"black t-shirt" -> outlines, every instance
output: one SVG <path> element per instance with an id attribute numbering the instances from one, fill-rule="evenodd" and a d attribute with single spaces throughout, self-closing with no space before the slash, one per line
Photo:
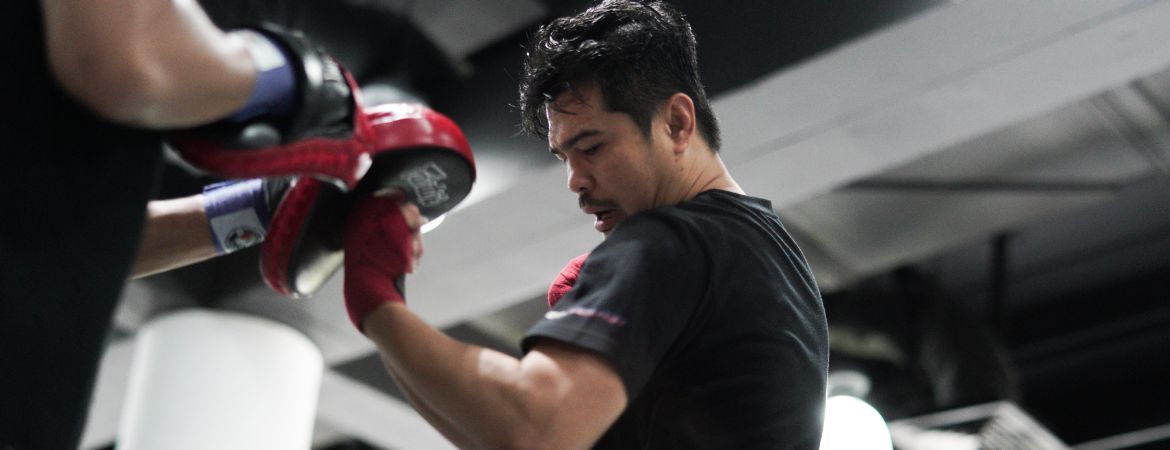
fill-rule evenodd
<path id="1" fill-rule="evenodd" d="M 590 254 L 573 289 L 528 332 L 522 344 L 526 352 L 541 338 L 555 339 L 594 351 L 611 361 L 624 384 L 631 403 L 595 448 L 648 449 L 817 449 L 822 428 L 828 358 L 827 326 L 820 295 L 806 260 L 765 200 L 717 190 L 704 192 L 692 200 L 633 214 Z"/>
<path id="2" fill-rule="evenodd" d="M 0 168 L 0 311 L 0 448 L 35 449 L 76 449 L 114 309 L 138 243 L 146 206 L 161 172 L 162 148 L 159 134 L 113 125 L 100 119 L 66 95 L 50 74 L 47 63 L 39 2 L 32 0 L 3 1 L 4 34 L 0 48 L 5 68 L 0 98 L 7 100 Z"/>

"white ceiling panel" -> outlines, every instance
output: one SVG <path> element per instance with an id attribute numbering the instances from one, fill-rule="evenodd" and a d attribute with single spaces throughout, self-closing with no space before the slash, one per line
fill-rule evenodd
<path id="1" fill-rule="evenodd" d="M 1150 164 L 1132 144 L 1105 120 L 1093 101 L 1077 103 L 972 140 L 945 151 L 931 154 L 871 178 L 876 181 L 894 180 L 980 181 L 1055 182 L 1114 183 L 1132 179 L 1151 170 Z"/>
<path id="2" fill-rule="evenodd" d="M 453 60 L 460 61 L 481 48 L 528 27 L 542 19 L 548 14 L 544 4 L 531 0 L 494 0 L 490 2 L 462 0 L 428 0 L 417 2 L 409 2 L 413 9 L 407 13 L 413 16 L 413 21 Z"/>

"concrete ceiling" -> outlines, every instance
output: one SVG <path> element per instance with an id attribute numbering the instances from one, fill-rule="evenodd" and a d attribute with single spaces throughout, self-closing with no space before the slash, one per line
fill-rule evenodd
<path id="1" fill-rule="evenodd" d="M 822 51 L 721 90 L 713 99 L 725 136 L 723 157 L 737 181 L 751 194 L 770 199 L 808 255 L 823 291 L 832 292 L 903 265 L 929 263 L 950 269 L 952 283 L 976 282 L 982 242 L 1007 231 L 1023 237 L 1019 253 L 1041 262 L 1073 249 L 1087 230 L 1111 230 L 1116 236 L 1144 236 L 1145 256 L 1127 253 L 1114 259 L 1137 258 L 1138 269 L 1170 266 L 1166 253 L 1170 208 L 1149 212 L 1170 194 L 1170 45 L 1170 1 L 1141 0 L 1059 1 L 946 2 L 917 7 L 903 17 Z M 565 187 L 563 168 L 549 160 L 541 142 L 514 136 L 515 127 L 498 130 L 515 88 L 493 89 L 455 104 L 450 95 L 428 93 L 463 125 L 479 158 L 480 180 L 471 198 L 426 237 L 426 259 L 407 285 L 412 309 L 438 328 L 472 326 L 499 343 L 513 340 L 541 310 L 538 300 L 562 263 L 601 241 Z M 218 262 L 128 283 L 117 319 L 120 334 L 106 354 L 83 447 L 100 448 L 113 441 L 137 325 L 162 311 L 198 305 L 250 312 L 284 322 L 304 332 L 320 346 L 329 367 L 322 387 L 316 446 L 353 438 L 383 448 L 444 448 L 449 446 L 397 398 L 341 371 L 341 367 L 370 356 L 374 348 L 351 328 L 343 310 L 338 276 L 312 299 L 291 301 L 269 291 L 254 273 L 255 253 L 241 252 Z M 560 10 L 537 1 L 511 0 L 504 2 L 423 2 L 412 16 L 452 70 L 510 81 L 519 67 L 500 68 L 483 56 Z M 354 2 L 347 3 L 396 13 L 414 2 Z M 1088 221 L 1086 211 L 1107 211 L 1128 226 Z M 233 287 L 211 292 L 190 287 L 214 279 Z M 760 36 L 794 39 L 775 30 L 760 30 Z M 1019 286 L 1017 292 L 1045 289 L 1039 283 Z"/>

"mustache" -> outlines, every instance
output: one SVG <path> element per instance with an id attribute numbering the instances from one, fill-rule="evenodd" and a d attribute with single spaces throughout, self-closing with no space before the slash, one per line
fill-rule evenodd
<path id="1" fill-rule="evenodd" d="M 597 200 L 588 195 L 581 195 L 578 200 L 579 208 L 584 209 L 587 207 L 603 208 L 616 209 L 617 205 L 611 201 Z"/>

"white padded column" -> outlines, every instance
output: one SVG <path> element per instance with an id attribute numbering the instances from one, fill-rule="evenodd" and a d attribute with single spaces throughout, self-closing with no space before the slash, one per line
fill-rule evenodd
<path id="1" fill-rule="evenodd" d="M 152 320 L 139 329 L 126 398 L 116 446 L 121 450 L 182 449 L 254 450 L 259 449 L 310 449 L 324 360 L 319 350 L 307 337 L 285 324 L 246 314 L 191 309 L 170 314 Z"/>

